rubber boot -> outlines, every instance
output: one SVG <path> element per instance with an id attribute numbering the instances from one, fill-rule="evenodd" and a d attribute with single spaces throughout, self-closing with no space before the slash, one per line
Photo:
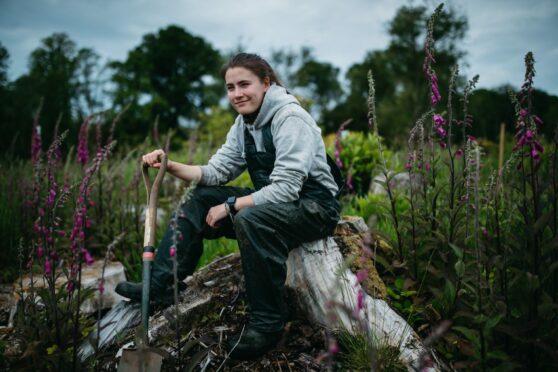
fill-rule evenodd
<path id="1" fill-rule="evenodd" d="M 241 334 L 231 337 L 226 344 L 226 348 L 231 358 L 241 360 L 251 360 L 259 357 L 275 347 L 275 346 L 281 338 L 283 330 L 269 333 L 258 331 L 248 326 Z"/>
<path id="2" fill-rule="evenodd" d="M 142 297 L 142 283 L 135 283 L 127 281 L 118 283 L 115 289 L 116 293 L 124 297 L 129 298 L 133 302 L 140 302 Z M 152 287 L 150 291 L 151 296 L 150 300 L 156 305 L 169 306 L 174 303 L 174 291 L 172 287 L 162 290 Z M 179 292 L 186 290 L 186 284 L 182 282 L 178 282 L 178 288 Z"/>

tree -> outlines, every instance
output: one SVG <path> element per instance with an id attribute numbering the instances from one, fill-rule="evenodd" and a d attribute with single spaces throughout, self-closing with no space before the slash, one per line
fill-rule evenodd
<path id="1" fill-rule="evenodd" d="M 9 54 L 6 48 L 5 49 L 0 41 L 0 89 L 5 87 L 7 83 L 7 73 L 9 58 Z"/>
<path id="2" fill-rule="evenodd" d="M 218 52 L 202 38 L 195 36 L 178 26 L 170 26 L 160 30 L 155 34 L 148 34 L 144 36 L 141 44 L 128 53 L 127 59 L 123 62 L 112 62 L 110 66 L 114 72 L 111 80 L 117 85 L 113 95 L 115 108 L 121 108 L 131 103 L 131 110 L 120 126 L 121 130 L 125 129 L 127 134 L 134 134 L 142 139 L 146 134 L 151 123 L 159 115 L 159 129 L 163 131 L 178 127 L 179 123 L 196 119 L 199 112 L 218 102 L 222 94 L 223 84 L 217 84 L 217 74 L 222 61 Z"/>
<path id="3" fill-rule="evenodd" d="M 339 73 L 339 68 L 335 67 L 329 63 L 321 62 L 311 59 L 303 63 L 294 76 L 295 85 L 299 87 L 306 87 L 309 91 L 309 95 L 312 100 L 317 106 L 318 110 L 322 112 L 327 109 L 330 103 L 338 103 L 343 92 L 337 77 Z"/>
<path id="4" fill-rule="evenodd" d="M 84 48 L 78 49 L 76 44 L 66 33 L 55 33 L 43 39 L 39 47 L 32 52 L 29 58 L 29 72 L 8 85 L 6 101 L 3 105 L 6 110 L 2 119 L 5 131 L 1 139 L 3 149 L 13 148 L 18 156 L 30 156 L 29 145 L 32 122 L 35 113 L 43 99 L 40 121 L 43 143 L 46 147 L 51 141 L 56 123 L 60 120 L 59 133 L 66 129 L 70 129 L 70 138 L 74 138 L 77 133 L 79 123 L 85 114 L 90 114 L 95 108 L 91 93 L 92 73 L 97 66 L 98 56 L 92 49 Z M 88 108 L 82 102 L 89 102 Z"/>
<path id="5" fill-rule="evenodd" d="M 470 99 L 469 106 L 469 112 L 473 118 L 473 122 L 470 132 L 473 136 L 485 138 L 494 142 L 498 142 L 501 123 L 505 123 L 507 132 L 511 134 L 516 132 L 515 111 L 508 92 L 511 87 L 507 86 L 503 86 L 499 88 L 490 90 L 484 89 L 479 89 L 475 90 Z M 550 95 L 546 92 L 535 89 L 533 92 L 533 103 L 532 112 L 543 120 L 543 124 L 540 128 L 540 133 L 544 135 L 549 143 L 554 138 L 556 127 L 556 119 L 558 116 L 558 97 Z"/>
<path id="6" fill-rule="evenodd" d="M 6 140 L 11 137 L 11 134 L 9 122 L 11 99 L 9 91 L 7 71 L 9 62 L 9 52 L 0 42 L 0 132 L 1 144 L 4 153 L 10 150 L 10 143 Z"/>
<path id="7" fill-rule="evenodd" d="M 310 47 L 303 47 L 297 52 L 290 50 L 274 50 L 270 58 L 272 66 L 286 87 L 293 90 L 296 94 L 302 96 L 304 103 L 307 99 L 309 108 L 317 116 L 321 116 L 322 113 L 333 104 L 338 104 L 343 94 L 343 91 L 338 79 L 339 69 L 330 63 L 317 61 Z"/>
<path id="8" fill-rule="evenodd" d="M 338 124 L 348 118 L 353 118 L 352 129 L 365 130 L 367 123 L 367 104 L 368 86 L 367 77 L 368 71 L 372 70 L 375 79 L 376 95 L 376 103 L 380 125 L 379 132 L 390 140 L 402 135 L 403 131 L 411 126 L 428 105 L 429 90 L 422 68 L 424 57 L 423 46 L 427 19 L 429 14 L 425 6 L 402 6 L 389 24 L 388 32 L 391 40 L 387 49 L 382 51 L 372 51 L 367 54 L 364 60 L 351 66 L 348 71 L 346 77 L 350 85 L 350 91 L 345 101 L 324 115 L 324 124 L 329 132 L 335 130 Z M 436 52 L 436 63 L 435 68 L 442 87 L 447 86 L 451 66 L 463 57 L 464 53 L 457 46 L 464 36 L 468 26 L 466 18 L 457 14 L 453 9 L 443 12 L 435 25 L 434 33 Z M 382 127 L 382 123 L 389 124 Z"/>

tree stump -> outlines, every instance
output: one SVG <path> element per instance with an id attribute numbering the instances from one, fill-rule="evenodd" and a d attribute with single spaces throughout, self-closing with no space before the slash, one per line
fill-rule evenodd
<path id="1" fill-rule="evenodd" d="M 368 232 L 368 228 L 361 217 L 347 217 L 338 223 L 334 236 L 320 241 L 304 244 L 290 253 L 288 260 L 288 272 L 286 285 L 295 292 L 299 307 L 306 310 L 309 319 L 326 327 L 346 330 L 352 334 L 369 331 L 377 345 L 388 345 L 399 349 L 401 361 L 411 370 L 419 364 L 420 357 L 428 352 L 423 346 L 420 338 L 408 323 L 386 303 L 386 289 L 371 261 L 366 259 L 363 264 L 358 261 L 363 249 L 362 235 Z M 360 269 L 366 270 L 367 278 L 359 284 L 355 272 Z M 364 293 L 362 309 L 358 310 L 358 293 L 361 287 Z M 437 366 L 431 370 L 438 370 Z"/>

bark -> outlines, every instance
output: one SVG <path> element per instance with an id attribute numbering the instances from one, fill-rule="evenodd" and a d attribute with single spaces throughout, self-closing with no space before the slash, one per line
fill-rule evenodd
<path id="1" fill-rule="evenodd" d="M 296 298 L 301 309 L 307 309 L 307 315 L 312 321 L 337 330 L 344 329 L 353 334 L 359 333 L 368 335 L 376 345 L 387 345 L 399 348 L 401 361 L 411 370 L 418 366 L 420 357 L 429 351 L 424 348 L 420 338 L 408 323 L 392 309 L 384 299 L 386 295 L 385 288 L 374 267 L 363 268 L 368 272 L 368 278 L 359 284 L 355 272 L 364 267 L 359 262 L 363 254 L 362 250 L 363 244 L 361 237 L 369 231 L 362 218 L 349 218 L 340 222 L 333 237 L 303 245 L 289 254 L 288 265 L 287 286 L 296 292 Z M 358 293 L 362 288 L 363 294 L 362 307 L 358 306 Z M 432 370 L 440 370 L 437 365 Z M 347 266 L 347 261 L 354 263 Z"/>

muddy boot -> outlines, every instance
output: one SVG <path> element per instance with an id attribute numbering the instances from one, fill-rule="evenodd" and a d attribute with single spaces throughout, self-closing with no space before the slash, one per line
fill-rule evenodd
<path id="1" fill-rule="evenodd" d="M 134 302 L 140 302 L 142 297 L 142 283 L 135 283 L 127 281 L 118 283 L 115 289 L 115 292 L 120 295 L 129 299 Z M 172 287 L 162 290 L 152 287 L 150 290 L 150 300 L 154 302 L 157 305 L 169 306 L 174 303 L 174 291 Z M 186 284 L 182 282 L 178 282 L 178 287 L 179 293 L 186 289 Z"/>
<path id="2" fill-rule="evenodd" d="M 261 332 L 249 327 L 247 327 L 242 334 L 231 337 L 227 342 L 226 348 L 231 358 L 241 360 L 249 360 L 257 358 L 275 347 L 275 346 L 281 338 L 284 330 L 276 331 L 278 332 L 267 333 Z"/>
<path id="3" fill-rule="evenodd" d="M 127 281 L 124 281 L 117 284 L 115 288 L 115 292 L 121 296 L 129 299 L 134 302 L 140 302 L 142 295 L 142 283 L 135 283 Z"/>

